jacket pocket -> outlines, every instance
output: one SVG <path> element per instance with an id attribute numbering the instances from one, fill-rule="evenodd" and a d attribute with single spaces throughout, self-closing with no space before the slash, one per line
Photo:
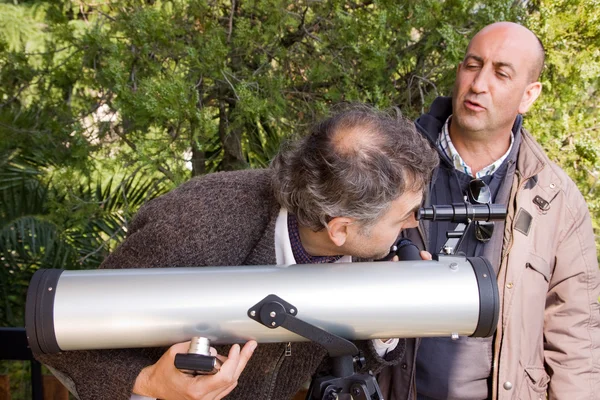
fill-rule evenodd
<path id="1" fill-rule="evenodd" d="M 519 400 L 545 400 L 550 379 L 544 368 L 540 367 L 526 367 L 524 370 L 524 375 L 518 397 Z"/>
<path id="2" fill-rule="evenodd" d="M 542 275 L 547 282 L 549 282 L 551 278 L 551 269 L 549 264 L 543 258 L 536 255 L 532 253 L 530 253 L 527 258 L 526 266 L 527 268 L 537 272 Z"/>

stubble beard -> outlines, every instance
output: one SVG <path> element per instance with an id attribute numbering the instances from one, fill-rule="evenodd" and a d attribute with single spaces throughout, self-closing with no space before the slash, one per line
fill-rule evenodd
<path id="1" fill-rule="evenodd" d="M 454 125 L 454 132 L 458 133 L 461 137 L 477 141 L 484 139 L 489 131 L 489 127 L 487 121 L 482 119 L 482 113 L 475 114 L 463 109 L 457 114 L 453 114 L 451 122 L 451 125 Z"/>
<path id="2" fill-rule="evenodd" d="M 390 250 L 391 249 L 387 249 L 384 253 L 383 251 L 378 251 L 376 254 L 373 249 L 362 247 L 361 248 L 357 250 L 353 256 L 365 259 L 370 259 L 377 260 L 382 258 L 388 255 Z"/>

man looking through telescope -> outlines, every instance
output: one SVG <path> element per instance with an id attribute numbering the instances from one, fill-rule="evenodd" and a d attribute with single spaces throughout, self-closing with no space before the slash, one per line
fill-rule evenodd
<path id="1" fill-rule="evenodd" d="M 402 229 L 416 227 L 415 212 L 420 205 L 432 171 L 438 162 L 436 153 L 416 131 L 413 124 L 395 113 L 379 112 L 363 104 L 344 109 L 315 126 L 308 136 L 281 150 L 268 169 L 239 171 L 213 174 L 194 179 L 142 207 L 130 226 L 127 239 L 104 261 L 100 268 L 134 268 L 304 264 L 348 262 L 354 257 L 376 259 L 386 255 Z M 223 368 L 228 367 L 214 376 L 191 377 L 176 370 L 172 363 L 175 353 L 185 351 L 186 345 L 179 344 L 168 349 L 130 349 L 63 352 L 57 355 L 37 355 L 40 361 L 51 367 L 80 399 L 129 399 L 132 394 L 164 399 L 266 399 L 279 400 L 290 399 L 314 373 L 324 368 L 325 350 L 312 342 L 260 344 L 250 358 L 255 343 L 249 342 L 239 354 L 237 346 L 232 347 Z M 388 344 L 378 340 L 357 343 L 366 356 L 368 368 L 376 372 L 383 366 L 392 365 L 404 358 L 405 340 L 391 339 Z M 223 354 L 228 348 L 218 348 Z"/>
<path id="2" fill-rule="evenodd" d="M 495 338 L 422 338 L 416 357 L 399 367 L 385 370 L 378 378 L 384 392 L 390 400 L 406 399 L 416 372 L 417 400 L 447 399 L 593 399 L 600 393 L 600 315 L 598 302 L 600 283 L 596 250 L 590 216 L 585 201 L 570 178 L 546 156 L 541 148 L 522 126 L 522 116 L 540 95 L 542 84 L 538 81 L 544 64 L 544 50 L 540 40 L 531 31 L 515 23 L 503 22 L 487 26 L 473 37 L 457 70 L 452 98 L 436 98 L 428 112 L 416 120 L 417 127 L 438 150 L 441 165 L 435 170 L 426 204 L 460 203 L 467 197 L 472 202 L 491 202 L 509 205 L 506 223 L 474 227 L 465 238 L 461 249 L 468 256 L 484 256 L 495 266 L 500 291 L 501 311 Z M 454 229 L 454 225 L 438 223 L 423 223 L 421 231 L 408 234 L 413 242 L 433 253 L 438 253 L 446 240 L 446 232 Z M 482 189 L 489 195 L 481 197 Z"/>

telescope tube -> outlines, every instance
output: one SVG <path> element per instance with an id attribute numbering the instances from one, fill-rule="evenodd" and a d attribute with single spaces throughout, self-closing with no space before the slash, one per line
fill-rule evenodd
<path id="1" fill-rule="evenodd" d="M 30 346 L 35 353 L 53 353 L 68 350 L 151 347 L 168 345 L 189 340 L 194 336 L 206 337 L 214 344 L 240 343 L 252 339 L 262 343 L 302 341 L 306 339 L 284 329 L 270 329 L 247 317 L 251 307 L 270 294 L 274 294 L 296 307 L 296 317 L 349 340 L 401 337 L 425 337 L 459 335 L 485 337 L 493 334 L 498 319 L 499 305 L 497 284 L 492 267 L 484 258 L 440 257 L 440 261 L 423 261 L 311 264 L 284 266 L 242 266 L 220 267 L 83 270 L 79 271 L 39 270 L 34 274 L 28 290 L 26 308 L 26 330 Z"/>

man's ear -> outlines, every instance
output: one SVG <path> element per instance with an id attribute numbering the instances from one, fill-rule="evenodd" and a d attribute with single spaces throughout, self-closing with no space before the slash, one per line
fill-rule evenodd
<path id="1" fill-rule="evenodd" d="M 329 221 L 327 227 L 327 231 L 330 239 L 336 246 L 340 247 L 344 245 L 347 239 L 349 231 L 349 227 L 355 222 L 352 218 L 344 217 L 336 217 Z"/>
<path id="2" fill-rule="evenodd" d="M 539 82 L 533 82 L 527 86 L 520 103 L 518 111 L 521 115 L 528 111 L 531 106 L 534 102 L 539 96 L 541 92 L 542 88 L 542 84 Z"/>

